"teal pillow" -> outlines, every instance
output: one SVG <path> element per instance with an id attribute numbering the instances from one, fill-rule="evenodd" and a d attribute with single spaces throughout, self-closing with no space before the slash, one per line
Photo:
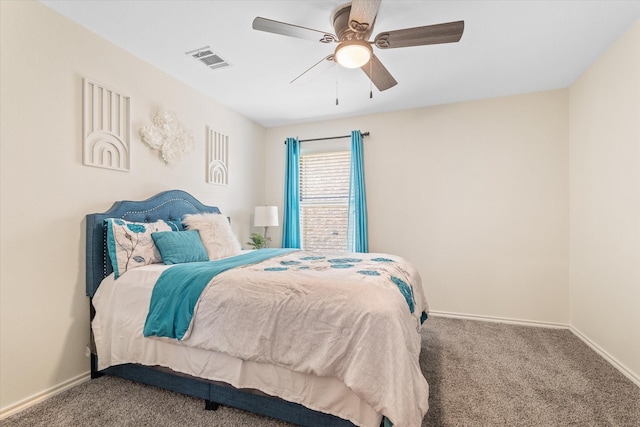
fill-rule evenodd
<path id="1" fill-rule="evenodd" d="M 202 243 L 198 230 L 189 230 L 191 231 L 167 232 L 157 232 L 151 234 L 153 240 L 162 257 L 163 262 L 167 265 L 192 262 L 209 261 L 208 255 Z"/>
<path id="2" fill-rule="evenodd" d="M 184 228 L 182 224 L 181 220 L 165 220 L 165 223 L 171 227 L 172 231 L 184 231 Z"/>

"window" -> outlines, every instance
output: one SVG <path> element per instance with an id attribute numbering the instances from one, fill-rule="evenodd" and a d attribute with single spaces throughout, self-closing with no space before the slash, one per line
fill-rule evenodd
<path id="1" fill-rule="evenodd" d="M 347 247 L 347 225 L 350 175 L 350 150 L 345 150 L 326 152 L 302 152 L 300 156 L 300 216 L 302 248 L 306 250 L 325 251 L 344 251 Z"/>

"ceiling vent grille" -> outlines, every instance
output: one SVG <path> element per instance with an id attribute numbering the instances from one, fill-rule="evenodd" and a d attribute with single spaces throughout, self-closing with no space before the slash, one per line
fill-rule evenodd
<path id="1" fill-rule="evenodd" d="M 217 69 L 231 65 L 229 63 L 217 54 L 212 51 L 209 46 L 205 46 L 205 47 L 187 52 L 185 53 L 191 56 L 205 65 L 211 69 Z"/>

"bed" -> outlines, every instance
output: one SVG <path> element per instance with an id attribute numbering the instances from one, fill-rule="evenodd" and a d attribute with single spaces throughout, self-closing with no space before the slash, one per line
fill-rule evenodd
<path id="1" fill-rule="evenodd" d="M 117 224 L 164 224 L 170 227 L 155 232 L 154 237 L 185 238 L 183 219 L 201 214 L 220 214 L 219 208 L 205 205 L 183 190 L 173 190 L 160 193 L 144 201 L 118 201 L 107 212 L 87 214 L 86 291 L 90 299 L 92 334 L 91 376 L 95 378 L 105 374 L 124 378 L 203 399 L 207 409 L 217 409 L 218 405 L 227 405 L 304 426 L 418 426 L 428 408 L 428 386 L 419 368 L 420 330 L 428 311 L 418 272 L 401 258 L 386 254 L 318 254 L 301 251 L 274 250 L 246 251 L 213 261 L 182 259 L 187 250 L 177 253 L 161 252 L 165 262 L 176 261 L 169 265 L 156 261 L 122 272 L 122 264 L 114 263 L 113 238 Z M 206 283 L 183 314 L 172 314 L 171 327 L 163 329 L 162 319 L 154 325 L 154 312 L 164 316 L 167 304 L 180 305 L 175 293 L 159 297 L 162 279 L 170 292 L 176 292 L 173 282 L 195 267 L 207 270 Z M 325 281 L 327 287 L 304 283 L 302 276 Z M 384 276 L 391 280 L 382 283 L 377 276 Z M 371 283 L 380 288 L 374 292 Z M 358 313 L 357 306 L 366 307 Z"/>

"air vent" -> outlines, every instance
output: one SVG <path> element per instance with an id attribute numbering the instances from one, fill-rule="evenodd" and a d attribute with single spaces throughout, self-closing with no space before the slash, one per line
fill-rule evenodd
<path id="1" fill-rule="evenodd" d="M 231 65 L 217 54 L 212 51 L 209 46 L 205 46 L 205 47 L 187 52 L 185 54 L 190 55 L 211 69 L 216 69 L 224 67 Z"/>

